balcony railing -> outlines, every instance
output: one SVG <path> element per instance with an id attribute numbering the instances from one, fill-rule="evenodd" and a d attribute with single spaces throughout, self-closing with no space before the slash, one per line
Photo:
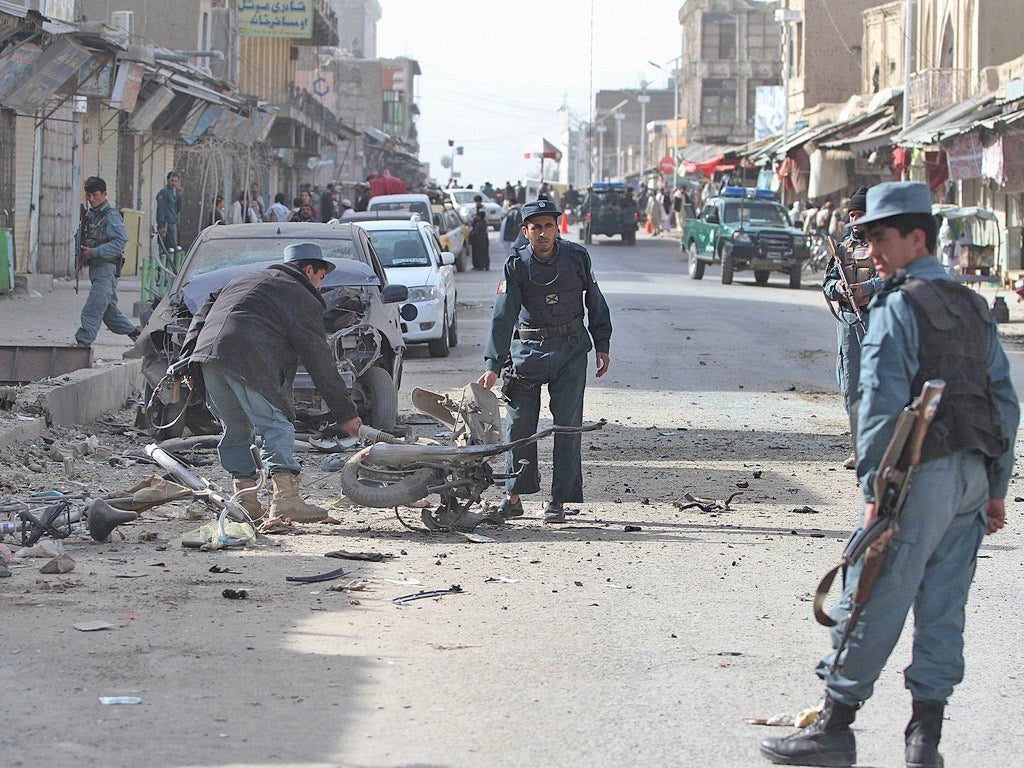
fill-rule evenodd
<path id="1" fill-rule="evenodd" d="M 962 101 L 970 95 L 968 88 L 969 83 L 968 70 L 931 68 L 912 73 L 910 81 L 910 112 L 915 117 L 945 106 Z"/>

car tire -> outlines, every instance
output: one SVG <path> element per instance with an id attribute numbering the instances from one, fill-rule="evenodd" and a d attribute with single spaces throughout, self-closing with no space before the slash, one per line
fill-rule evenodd
<path id="1" fill-rule="evenodd" d="M 370 366 L 357 381 L 361 384 L 365 391 L 366 398 L 369 404 L 369 413 L 364 417 L 369 426 L 382 430 L 387 431 L 393 428 L 398 415 L 397 392 L 393 379 L 387 371 L 377 366 Z"/>
<path id="2" fill-rule="evenodd" d="M 588 245 L 592 244 L 592 235 L 590 226 L 589 225 L 584 228 L 584 236 L 585 244 Z"/>
<path id="3" fill-rule="evenodd" d="M 688 273 L 691 279 L 696 280 L 701 280 L 704 275 L 705 263 L 699 259 L 695 241 L 691 241 L 688 246 L 687 250 L 688 256 Z"/>
<path id="4" fill-rule="evenodd" d="M 755 270 L 754 273 L 755 283 L 760 286 L 764 286 L 768 283 L 770 275 L 770 270 Z"/>
<path id="5" fill-rule="evenodd" d="M 721 282 L 724 286 L 732 284 L 734 275 L 734 261 L 731 253 L 726 253 L 724 248 L 720 247 L 720 253 L 722 269 Z"/>
<path id="6" fill-rule="evenodd" d="M 623 243 L 627 245 L 636 245 L 636 232 L 624 232 L 622 235 Z"/>
<path id="7" fill-rule="evenodd" d="M 443 313 L 443 323 L 441 335 L 439 339 L 428 341 L 428 348 L 431 357 L 446 357 L 450 354 L 449 335 L 449 326 L 447 318 L 447 308 L 445 307 Z"/>
<path id="8" fill-rule="evenodd" d="M 466 270 L 467 256 L 467 247 L 464 245 L 458 256 L 456 258 L 454 267 L 455 266 L 457 272 L 463 272 Z"/>
<path id="9" fill-rule="evenodd" d="M 394 472 L 377 472 L 371 467 L 363 464 L 362 458 L 373 446 L 362 450 L 349 459 L 339 472 L 341 489 L 347 498 L 357 505 L 374 508 L 387 508 L 410 504 L 428 495 L 428 490 L 434 478 L 435 470 L 428 468 L 421 468 L 401 476 L 401 480 L 393 481 L 398 474 Z"/>
<path id="10" fill-rule="evenodd" d="M 458 343 L 458 319 L 457 308 L 453 313 L 452 320 L 449 326 L 448 333 L 448 343 L 451 348 L 457 347 Z"/>
<path id="11" fill-rule="evenodd" d="M 789 287 L 792 289 L 798 289 L 801 287 L 802 269 L 802 265 L 797 265 L 790 268 L 789 277 Z"/>

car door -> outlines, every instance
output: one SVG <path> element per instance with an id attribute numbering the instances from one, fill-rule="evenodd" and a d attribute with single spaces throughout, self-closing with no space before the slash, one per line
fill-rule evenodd
<path id="1" fill-rule="evenodd" d="M 449 320 L 454 316 L 456 304 L 455 273 L 455 267 L 450 264 L 442 264 L 442 251 L 439 239 L 434 232 L 430 231 L 428 235 L 428 250 L 437 269 L 440 289 L 445 298 Z"/>
<path id="2" fill-rule="evenodd" d="M 717 220 L 719 216 L 719 212 L 715 202 L 711 202 L 704 205 L 700 215 L 700 219 L 704 225 L 699 228 L 697 235 L 697 246 L 700 253 L 713 254 L 715 235 L 717 229 Z"/>

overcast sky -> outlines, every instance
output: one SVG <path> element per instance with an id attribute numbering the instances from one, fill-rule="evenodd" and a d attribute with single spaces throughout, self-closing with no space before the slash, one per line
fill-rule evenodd
<path id="1" fill-rule="evenodd" d="M 669 77 L 648 64 L 649 58 L 671 70 L 671 60 L 679 55 L 681 32 L 677 16 L 683 0 L 519 0 L 512 2 L 478 0 L 379 0 L 383 14 L 378 26 L 378 55 L 385 58 L 405 55 L 418 61 L 423 74 L 416 78 L 416 96 L 421 112 L 417 125 L 421 147 L 420 159 L 430 164 L 431 174 L 442 186 L 449 178 L 439 159 L 449 153 L 448 138 L 465 148 L 463 156 L 454 158 L 462 182 L 478 186 L 489 180 L 495 185 L 537 175 L 538 160 L 526 161 L 522 153 L 542 137 L 558 141 L 558 109 L 564 102 L 577 120 L 589 121 L 594 92 L 605 89 L 638 88 L 643 78 L 654 88 L 668 87 Z"/>

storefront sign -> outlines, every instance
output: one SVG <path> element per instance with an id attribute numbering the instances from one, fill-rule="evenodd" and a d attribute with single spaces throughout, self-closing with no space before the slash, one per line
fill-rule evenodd
<path id="1" fill-rule="evenodd" d="M 310 39 L 313 34 L 313 0 L 234 0 L 237 24 L 237 32 L 240 36 L 259 37 L 281 37 L 299 39 Z"/>

